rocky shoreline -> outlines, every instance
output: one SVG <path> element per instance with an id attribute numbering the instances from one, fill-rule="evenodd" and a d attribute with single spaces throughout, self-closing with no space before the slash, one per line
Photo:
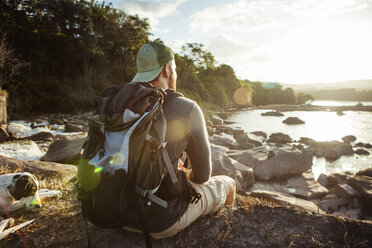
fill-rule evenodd
<path id="1" fill-rule="evenodd" d="M 238 183 L 240 193 L 268 199 L 283 204 L 287 204 L 298 208 L 317 213 L 325 213 L 353 219 L 372 220 L 372 168 L 354 174 L 345 172 L 328 175 L 322 174 L 315 180 L 311 169 L 314 157 L 323 157 L 328 161 L 333 161 L 343 156 L 351 156 L 355 154 L 362 154 L 367 155 L 371 153 L 372 144 L 355 143 L 356 137 L 350 135 L 343 137 L 343 142 L 336 141 L 320 142 L 304 137 L 297 141 L 294 140 L 286 134 L 280 133 L 273 133 L 269 135 L 261 131 L 252 132 L 248 134 L 239 128 L 234 128 L 224 125 L 224 120 L 229 117 L 229 113 L 218 113 L 209 115 L 207 123 L 210 135 L 214 175 L 227 174 L 235 179 Z M 280 116 L 277 111 L 269 113 L 275 116 Z"/>
<path id="2" fill-rule="evenodd" d="M 271 236 L 280 231 L 279 226 L 288 225 L 288 218 L 293 217 L 298 223 L 285 232 L 294 233 L 310 226 L 331 226 L 333 219 L 345 226 L 344 233 L 336 231 L 329 236 L 318 235 L 318 229 L 313 227 L 310 235 L 323 244 L 330 242 L 337 246 L 346 242 L 343 236 L 346 232 L 351 233 L 348 229 L 352 225 L 360 243 L 367 240 L 365 244 L 372 245 L 372 239 L 366 238 L 366 230 L 372 230 L 372 168 L 355 174 L 345 172 L 329 175 L 322 174 L 315 180 L 311 168 L 314 155 L 332 161 L 342 156 L 354 155 L 361 149 L 366 152 L 371 152 L 371 144 L 355 143 L 355 137 L 345 136 L 343 141 L 318 142 L 305 137 L 295 142 L 289 135 L 281 133 L 267 134 L 259 130 L 248 134 L 239 128 L 232 128 L 225 124 L 232 111 L 207 113 L 206 117 L 212 154 L 213 175 L 225 174 L 235 179 L 237 183 L 239 196 L 235 207 L 227 208 L 214 218 L 204 217 L 188 228 L 177 237 L 157 242 L 153 245 L 158 248 L 164 244 L 183 247 L 199 247 L 203 239 L 215 243 L 216 238 L 223 234 L 225 238 L 218 238 L 220 246 L 236 245 L 238 247 L 244 247 L 248 244 L 262 246 L 271 245 L 266 236 L 258 231 L 256 239 L 250 239 L 248 235 L 238 240 L 239 230 L 231 231 L 226 225 L 240 226 L 250 230 L 261 228 L 249 221 L 259 221 L 268 226 L 276 226 L 269 230 Z M 87 134 L 88 123 L 93 113 L 86 113 L 78 115 L 50 115 L 29 119 L 31 131 L 42 127 L 47 129 L 27 137 L 20 137 L 7 128 L 5 142 L 17 142 L 28 140 L 34 141 L 45 154 L 39 161 L 29 162 L 0 156 L 0 172 L 27 171 L 37 174 L 40 179 L 46 178 L 54 185 L 57 181 L 64 196 L 59 200 L 53 200 L 44 207 L 41 212 L 32 211 L 25 215 L 39 220 L 22 231 L 32 243 L 31 247 L 47 247 L 51 245 L 75 247 L 83 247 L 86 242 L 83 221 L 80 215 L 80 203 L 75 199 L 73 187 L 77 167 L 69 164 L 77 164 L 81 147 Z M 122 243 L 139 248 L 142 244 L 142 238 L 132 234 L 126 234 L 119 238 L 113 232 L 92 228 L 94 239 L 99 245 L 107 245 L 114 241 L 118 248 Z M 49 225 L 60 219 L 62 226 L 56 225 L 53 230 L 60 235 L 63 231 L 57 228 L 77 228 L 75 236 L 53 240 L 44 227 Z M 275 243 L 287 246 L 294 242 L 314 246 L 314 241 L 303 234 L 296 239 L 275 237 Z M 210 233 L 202 237 L 193 232 L 208 225 L 212 225 Z M 180 245 L 180 242 L 191 242 L 190 232 L 194 233 L 198 241 L 192 245 Z M 357 244 L 357 239 L 351 237 L 348 244 Z M 308 226 L 299 220 L 304 218 L 311 222 Z M 44 218 L 44 214 L 54 217 L 51 221 Z M 53 134 L 52 130 L 60 130 L 64 134 Z M 59 210 L 52 215 L 47 211 L 54 211 Z M 262 216 L 271 216 L 268 220 Z M 257 219 L 260 215 L 263 219 Z"/>

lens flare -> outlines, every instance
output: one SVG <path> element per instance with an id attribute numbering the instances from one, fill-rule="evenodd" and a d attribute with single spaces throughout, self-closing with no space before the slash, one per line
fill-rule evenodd
<path id="1" fill-rule="evenodd" d="M 233 97 L 236 104 L 241 105 L 247 105 L 251 104 L 252 98 L 252 93 L 250 89 L 246 87 L 241 87 L 235 91 Z"/>
<path id="2" fill-rule="evenodd" d="M 125 159 L 124 155 L 120 153 L 116 153 L 112 158 L 109 163 L 111 167 L 112 166 L 120 166 L 124 164 Z"/>
<path id="3" fill-rule="evenodd" d="M 96 173 L 100 173 L 103 169 L 103 167 L 101 166 L 99 167 L 98 167 L 93 171 Z"/>

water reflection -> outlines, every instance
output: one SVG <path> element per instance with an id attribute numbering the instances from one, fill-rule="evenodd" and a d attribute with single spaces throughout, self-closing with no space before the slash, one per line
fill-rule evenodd
<path id="1" fill-rule="evenodd" d="M 229 120 L 236 122 L 232 126 L 242 127 L 246 132 L 259 131 L 263 131 L 269 134 L 277 132 L 285 133 L 297 140 L 301 137 L 308 137 L 318 141 L 328 141 L 337 140 L 341 141 L 341 137 L 348 135 L 355 135 L 357 138 L 357 142 L 372 143 L 372 113 L 368 112 L 361 112 L 345 111 L 343 116 L 338 116 L 336 112 L 312 111 L 301 111 L 285 112 L 283 117 L 262 116 L 260 114 L 271 110 L 252 110 L 238 113 L 232 116 Z M 281 122 L 288 117 L 298 117 L 306 123 L 302 125 L 288 125 Z"/>

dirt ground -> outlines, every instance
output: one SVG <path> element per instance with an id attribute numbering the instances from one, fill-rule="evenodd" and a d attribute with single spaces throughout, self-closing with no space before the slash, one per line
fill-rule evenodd
<path id="1" fill-rule="evenodd" d="M 239 196 L 234 207 L 226 207 L 218 213 L 202 217 L 174 237 L 161 240 L 153 240 L 153 247 L 372 247 L 372 222 L 364 221 L 355 221 L 329 216 L 308 213 L 303 211 L 296 210 L 287 206 L 280 206 L 268 201 L 247 196 Z M 45 202 L 42 208 L 19 212 L 15 214 L 16 223 L 23 222 L 28 220 L 35 219 L 32 224 L 22 229 L 17 233 L 10 236 L 7 242 L 0 245 L 0 247 L 88 247 L 88 240 L 86 227 L 80 209 L 80 204 L 74 197 L 72 184 L 68 184 L 61 197 Z M 144 240 L 141 235 L 129 233 L 122 230 L 102 229 L 89 225 L 88 230 L 91 247 L 145 247 Z"/>

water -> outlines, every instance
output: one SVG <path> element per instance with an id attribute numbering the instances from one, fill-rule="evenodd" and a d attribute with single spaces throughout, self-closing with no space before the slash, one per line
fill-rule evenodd
<path id="1" fill-rule="evenodd" d="M 300 137 L 306 137 L 311 138 L 317 141 L 331 141 L 333 140 L 342 141 L 341 138 L 347 135 L 353 135 L 357 138 L 356 142 L 372 143 L 372 112 L 345 111 L 341 117 L 334 112 L 314 111 L 303 111 L 283 112 L 284 116 L 282 117 L 261 116 L 260 114 L 271 110 L 249 110 L 236 113 L 228 119 L 236 123 L 229 125 L 233 127 L 240 127 L 248 133 L 255 131 L 263 131 L 269 135 L 273 133 L 280 132 L 287 134 L 294 140 L 299 140 Z M 313 163 L 313 172 L 316 177 L 321 173 L 328 174 L 343 171 L 351 171 L 355 172 L 367 168 L 372 168 L 372 155 L 364 156 L 353 155 L 355 156 L 344 156 L 333 162 L 329 162 L 322 158 L 314 158 Z M 306 123 L 299 125 L 288 125 L 281 122 L 288 117 L 298 117 Z M 371 148 L 369 151 L 372 152 Z"/>
<path id="2" fill-rule="evenodd" d="M 357 137 L 357 142 L 372 143 L 372 112 L 363 112 L 345 111 L 341 117 L 334 112 L 318 111 L 299 111 L 283 112 L 284 116 L 283 117 L 261 116 L 261 113 L 267 112 L 271 110 L 251 110 L 238 113 L 232 116 L 229 121 L 237 122 L 231 126 L 242 127 L 246 132 L 259 131 L 263 131 L 269 134 L 277 132 L 281 132 L 287 134 L 294 139 L 297 140 L 301 137 L 308 137 L 318 141 L 330 141 L 335 140 L 342 141 L 341 138 L 347 135 L 353 135 Z M 299 125 L 288 125 L 281 122 L 288 117 L 297 117 L 306 122 L 305 124 Z"/>

